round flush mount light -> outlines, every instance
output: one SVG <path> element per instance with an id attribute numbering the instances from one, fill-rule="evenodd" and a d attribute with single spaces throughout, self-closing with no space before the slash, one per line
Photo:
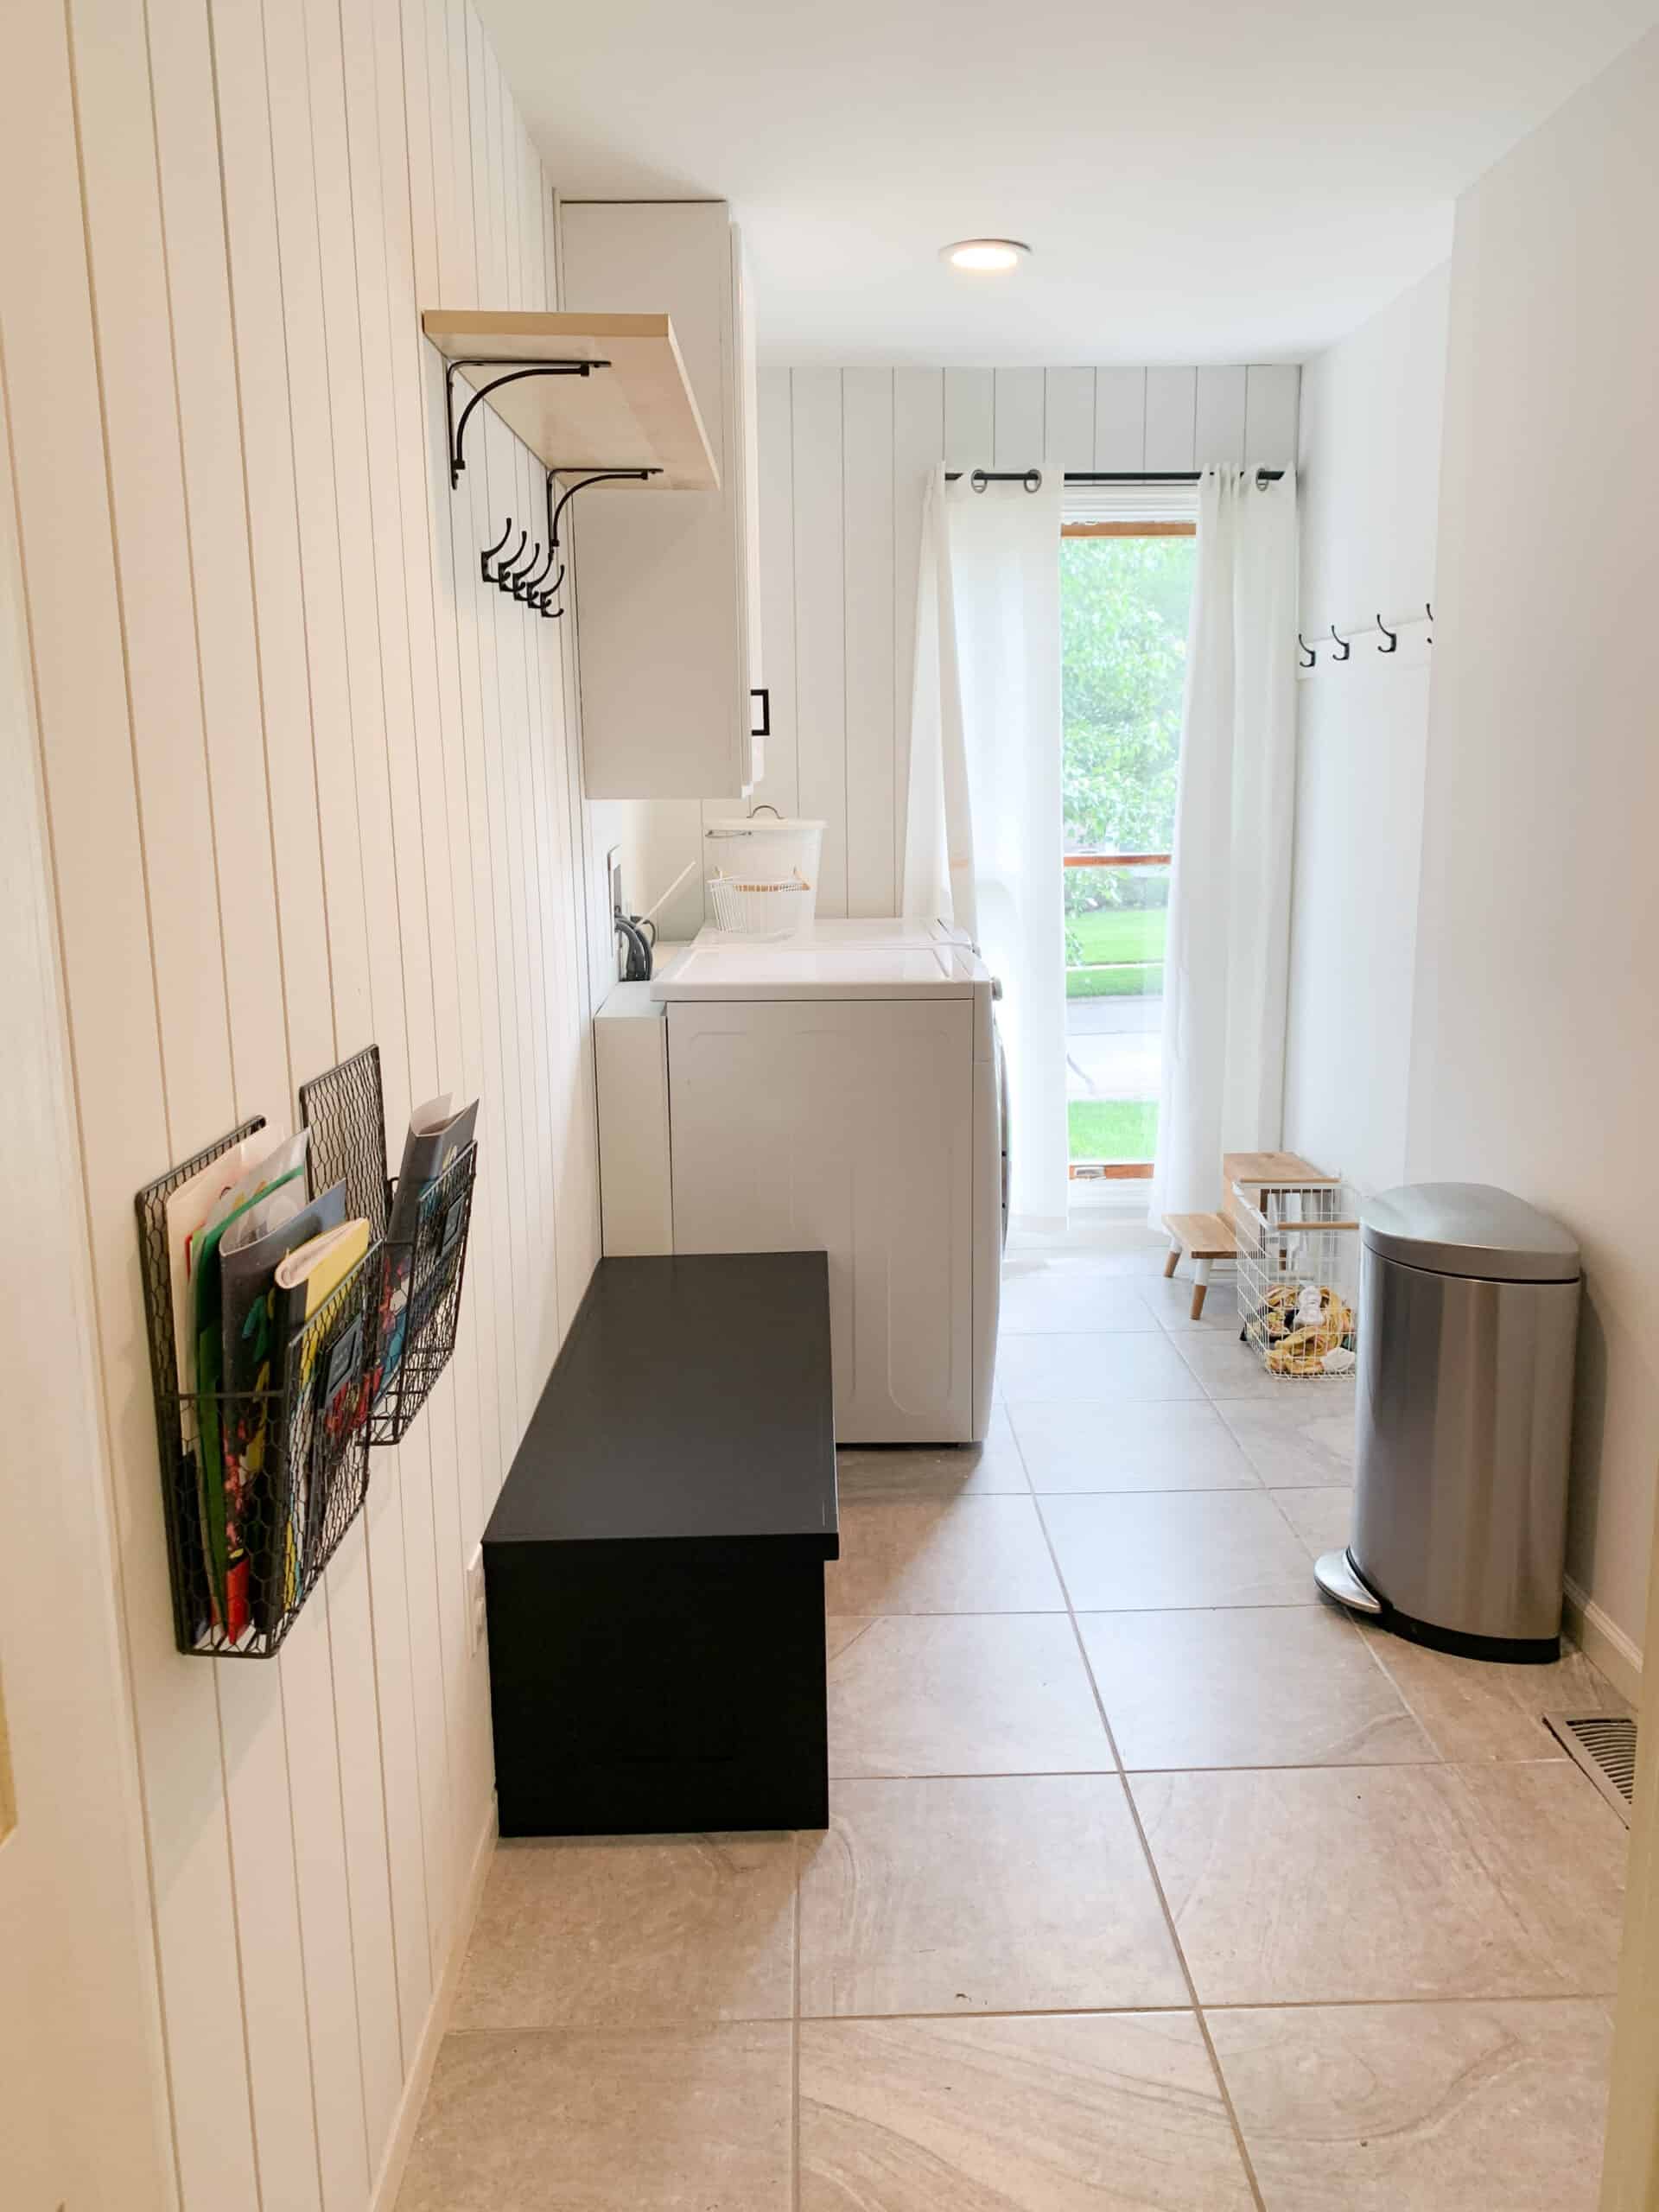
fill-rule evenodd
<path id="1" fill-rule="evenodd" d="M 980 273 L 1005 272 L 1013 269 L 1033 251 L 1026 243 L 1010 238 L 979 238 L 957 241 L 941 249 L 940 258 L 957 269 Z"/>

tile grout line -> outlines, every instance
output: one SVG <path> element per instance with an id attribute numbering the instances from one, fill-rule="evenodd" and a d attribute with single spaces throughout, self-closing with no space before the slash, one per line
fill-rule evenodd
<path id="1" fill-rule="evenodd" d="M 1256 2212 L 1267 2212 L 1265 2199 L 1255 2170 L 1234 2101 L 1222 2067 L 1148 1840 L 1083 1638 L 1070 1592 L 1039 1503 L 1038 1517 L 1066 1605 L 1066 1611 L 1079 1660 L 1083 1666 L 1115 1765 L 1121 1789 L 1164 1920 L 1227 2118 Z"/>
<path id="2" fill-rule="evenodd" d="M 1180 2018 L 1193 2014 L 1376 2010 L 1427 2011 L 1520 2005 L 1597 2005 L 1616 2001 L 1616 1989 L 1596 1991 L 1535 1990 L 1492 1996 L 1278 1997 L 1158 2005 L 1102 2004 L 1065 2007 L 989 2007 L 969 2010 L 806 2014 L 796 2024 L 824 2027 L 931 2020 L 968 2021 L 1031 2018 Z M 473 2038 L 582 2038 L 604 2031 L 620 2034 L 704 2033 L 724 2029 L 791 2024 L 784 2016 L 756 2013 L 715 2018 L 696 2015 L 636 2021 L 595 2016 L 552 2024 L 450 2028 L 445 2037 L 464 2041 Z"/>

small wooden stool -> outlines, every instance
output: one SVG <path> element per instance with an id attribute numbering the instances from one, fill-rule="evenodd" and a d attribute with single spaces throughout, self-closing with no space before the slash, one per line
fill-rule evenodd
<path id="1" fill-rule="evenodd" d="M 1234 1258 L 1237 1250 L 1234 1232 L 1227 1221 L 1217 1212 L 1166 1214 L 1163 1224 L 1171 1238 L 1171 1248 L 1164 1267 L 1165 1278 L 1172 1277 L 1183 1256 L 1191 1256 L 1194 1262 L 1194 1279 L 1189 1316 L 1195 1321 L 1202 1317 L 1213 1260 Z"/>

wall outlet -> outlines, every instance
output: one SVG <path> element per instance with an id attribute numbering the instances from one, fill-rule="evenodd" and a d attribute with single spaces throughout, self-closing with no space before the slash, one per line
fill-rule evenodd
<path id="1" fill-rule="evenodd" d="M 471 1652 L 475 1655 L 485 1641 L 486 1628 L 486 1589 L 481 1546 L 475 1548 L 467 1567 L 467 1597 Z"/>

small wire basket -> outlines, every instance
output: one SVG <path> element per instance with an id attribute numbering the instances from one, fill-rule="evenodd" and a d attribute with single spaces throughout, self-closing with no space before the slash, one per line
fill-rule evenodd
<path id="1" fill-rule="evenodd" d="M 1232 1186 L 1231 1216 L 1236 1243 L 1237 1295 L 1243 1336 L 1253 1345 L 1268 1374 L 1311 1380 L 1352 1375 L 1357 1362 L 1358 1220 L 1357 1193 L 1342 1184 L 1267 1185 L 1240 1183 Z"/>
<path id="2" fill-rule="evenodd" d="M 388 1237 L 397 1179 L 388 1179 L 378 1047 L 372 1045 L 300 1088 L 302 1119 L 309 1130 L 312 1173 L 318 1189 L 343 1179 L 348 1212 L 367 1218 L 383 1245 L 372 1351 L 368 1442 L 376 1447 L 400 1442 L 454 1354 L 477 1165 L 476 1143 L 467 1145 L 419 1195 L 414 1234 L 406 1239 Z"/>
<path id="3" fill-rule="evenodd" d="M 815 899 L 812 886 L 798 876 L 783 882 L 746 881 L 717 874 L 707 880 L 707 889 L 716 927 L 722 931 L 753 938 L 777 938 L 793 935 L 814 918 Z"/>
<path id="4" fill-rule="evenodd" d="M 300 1327 L 267 1348 L 258 1370 L 265 1386 L 241 1391 L 187 1392 L 181 1389 L 166 1217 L 167 1200 L 200 1171 L 264 1125 L 257 1119 L 245 1124 L 137 1194 L 137 1231 L 154 1394 L 177 1649 L 188 1655 L 257 1658 L 273 1656 L 365 1498 L 376 1300 L 384 1269 L 378 1241 Z"/>

